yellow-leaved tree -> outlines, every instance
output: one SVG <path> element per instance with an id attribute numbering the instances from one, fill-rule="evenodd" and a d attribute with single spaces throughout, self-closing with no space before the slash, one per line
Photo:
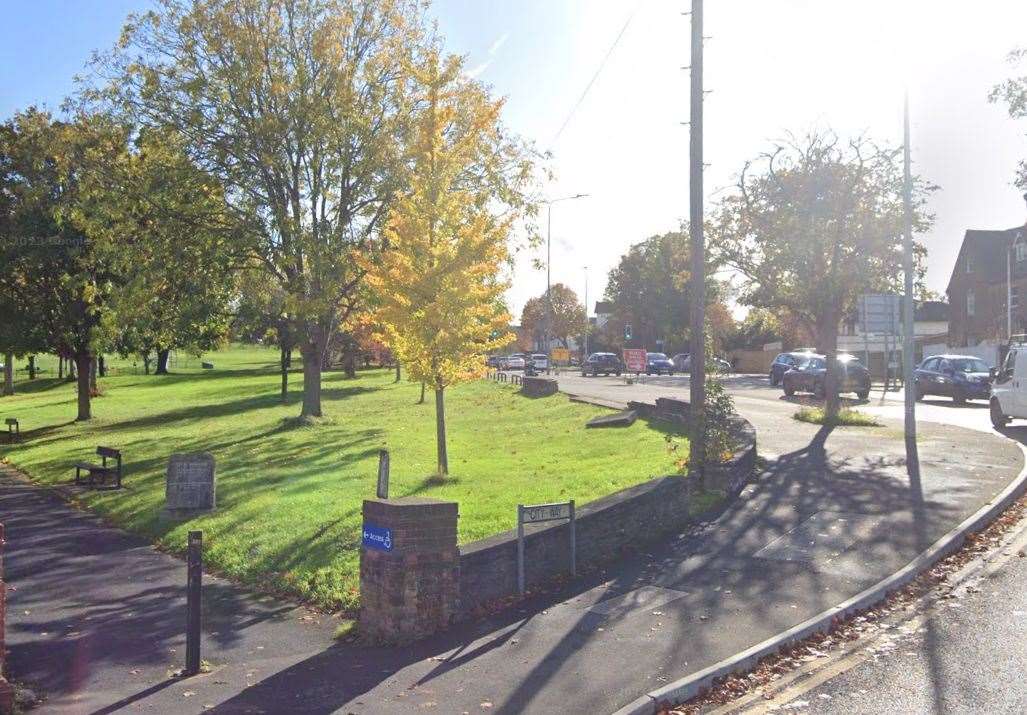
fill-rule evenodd
<path id="1" fill-rule="evenodd" d="M 492 100 L 485 89 L 464 74 L 459 57 L 442 58 L 435 48 L 411 71 L 420 96 L 405 159 L 409 172 L 406 190 L 395 197 L 385 227 L 385 249 L 375 262 L 366 264 L 368 285 L 376 291 L 376 318 L 383 339 L 406 368 L 409 380 L 425 382 L 435 393 L 439 476 L 448 474 L 444 393 L 449 386 L 482 376 L 485 354 L 510 342 L 509 317 L 501 298 L 508 285 L 500 276 L 509 259 L 508 241 L 514 223 L 532 208 L 526 192 L 532 173 L 531 157 L 522 145 L 506 136 L 500 123 L 501 101 Z"/>

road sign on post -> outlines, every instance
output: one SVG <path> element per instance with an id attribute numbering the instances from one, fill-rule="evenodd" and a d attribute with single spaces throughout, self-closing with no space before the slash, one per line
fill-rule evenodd
<path id="1" fill-rule="evenodd" d="M 861 297 L 859 305 L 859 319 L 864 333 L 873 334 L 897 335 L 899 331 L 901 312 L 901 299 L 899 295 L 893 294 L 866 294 Z"/>
<path id="2" fill-rule="evenodd" d="M 518 588 L 519 594 L 523 595 L 526 589 L 525 568 L 524 530 L 525 524 L 569 519 L 570 545 L 570 568 L 572 576 L 576 576 L 576 528 L 575 505 L 574 499 L 567 502 L 535 505 L 518 505 L 517 525 L 518 541 Z"/>
<path id="3" fill-rule="evenodd" d="M 632 372 L 639 374 L 646 371 L 646 353 L 645 349 L 629 349 L 627 348 L 623 350 L 623 358 L 625 365 L 626 372 Z"/>

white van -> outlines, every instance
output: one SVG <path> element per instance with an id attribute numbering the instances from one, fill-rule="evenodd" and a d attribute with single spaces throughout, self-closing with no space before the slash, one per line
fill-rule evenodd
<path id="1" fill-rule="evenodd" d="M 991 388 L 990 411 L 992 424 L 997 428 L 1005 427 L 1012 418 L 1027 418 L 1027 344 L 1012 344 L 1002 365 L 994 371 L 994 377 Z"/>

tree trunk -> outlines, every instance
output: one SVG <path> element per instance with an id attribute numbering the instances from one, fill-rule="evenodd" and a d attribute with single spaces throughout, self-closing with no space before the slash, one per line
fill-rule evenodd
<path id="1" fill-rule="evenodd" d="M 399 361 L 397 359 L 395 367 L 395 382 L 397 383 L 401 381 L 401 366 Z"/>
<path id="2" fill-rule="evenodd" d="M 28 372 L 30 381 L 36 379 L 36 373 L 35 356 L 31 354 L 28 358 Z"/>
<path id="3" fill-rule="evenodd" d="M 14 395 L 14 387 L 13 374 L 14 368 L 13 363 L 14 357 L 13 353 L 9 352 L 5 354 L 4 371 L 4 380 L 3 395 Z"/>
<path id="4" fill-rule="evenodd" d="M 288 388 L 288 372 L 291 360 L 291 349 L 284 345 L 280 347 L 280 361 L 281 387 L 280 398 L 283 403 L 287 402 Z"/>
<path id="5" fill-rule="evenodd" d="M 88 352 L 75 355 L 75 364 L 77 368 L 77 379 L 78 411 L 77 421 L 87 421 L 91 419 L 91 402 L 90 381 L 92 357 Z"/>
<path id="6" fill-rule="evenodd" d="M 107 377 L 107 369 L 104 356 L 100 355 L 97 359 L 98 365 L 99 377 Z"/>
<path id="7" fill-rule="evenodd" d="M 308 341 L 301 349 L 304 378 L 301 417 L 322 417 L 321 399 L 322 347 L 318 341 Z"/>
<path id="8" fill-rule="evenodd" d="M 448 476 L 448 459 L 446 443 L 445 411 L 444 406 L 444 388 L 439 388 L 435 390 L 436 401 L 437 450 L 438 456 L 438 476 Z"/>
<path id="9" fill-rule="evenodd" d="M 425 400 L 425 391 L 426 389 L 425 382 L 422 381 L 421 384 L 420 398 L 418 404 L 424 404 Z"/>
<path id="10" fill-rule="evenodd" d="M 63 356 L 59 356 L 59 371 L 58 378 L 63 380 L 64 374 L 64 360 Z"/>
<path id="11" fill-rule="evenodd" d="M 144 363 L 144 373 L 149 376 L 150 372 L 151 356 L 149 351 L 141 353 L 141 357 Z"/>
<path id="12" fill-rule="evenodd" d="M 838 337 L 838 321 L 833 310 L 828 310 L 820 327 L 820 338 L 827 365 L 824 383 L 825 401 L 825 421 L 836 418 L 840 409 L 837 351 Z"/>
<path id="13" fill-rule="evenodd" d="M 170 353 L 170 349 L 157 349 L 157 364 L 155 374 L 158 375 L 168 375 L 168 365 Z"/>
<path id="14" fill-rule="evenodd" d="M 354 379 L 356 376 L 356 362 L 357 356 L 355 350 L 347 350 L 344 357 L 344 368 L 346 379 Z"/>

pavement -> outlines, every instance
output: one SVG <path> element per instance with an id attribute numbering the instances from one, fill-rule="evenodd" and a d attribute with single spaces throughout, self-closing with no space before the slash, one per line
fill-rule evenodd
<path id="1" fill-rule="evenodd" d="M 888 396 L 864 406 L 882 417 L 885 427 L 825 429 L 790 419 L 797 406 L 757 377 L 728 378 L 739 411 L 757 426 L 760 453 L 771 458 L 752 484 L 716 519 L 690 528 L 660 546 L 481 622 L 467 623 L 404 649 L 376 649 L 332 642 L 335 619 L 250 594 L 218 579 L 207 580 L 204 655 L 213 665 L 212 673 L 182 681 L 167 676 L 182 664 L 185 578 L 183 563 L 63 505 L 46 491 L 11 478 L 0 479 L 0 511 L 7 526 L 7 578 L 18 589 L 10 594 L 8 644 L 12 677 L 40 684 L 51 695 L 41 712 L 399 713 L 404 712 L 610 712 L 675 679 L 704 668 L 811 617 L 890 575 L 1005 488 L 1024 468 L 1019 445 L 989 430 L 987 409 L 926 405 L 921 411 L 918 469 L 908 475 L 901 429 L 901 404 Z M 559 379 L 562 391 L 611 403 L 687 395 L 687 378 L 652 378 L 645 384 L 569 375 Z M 1007 431 L 1021 440 L 1024 427 Z"/>

